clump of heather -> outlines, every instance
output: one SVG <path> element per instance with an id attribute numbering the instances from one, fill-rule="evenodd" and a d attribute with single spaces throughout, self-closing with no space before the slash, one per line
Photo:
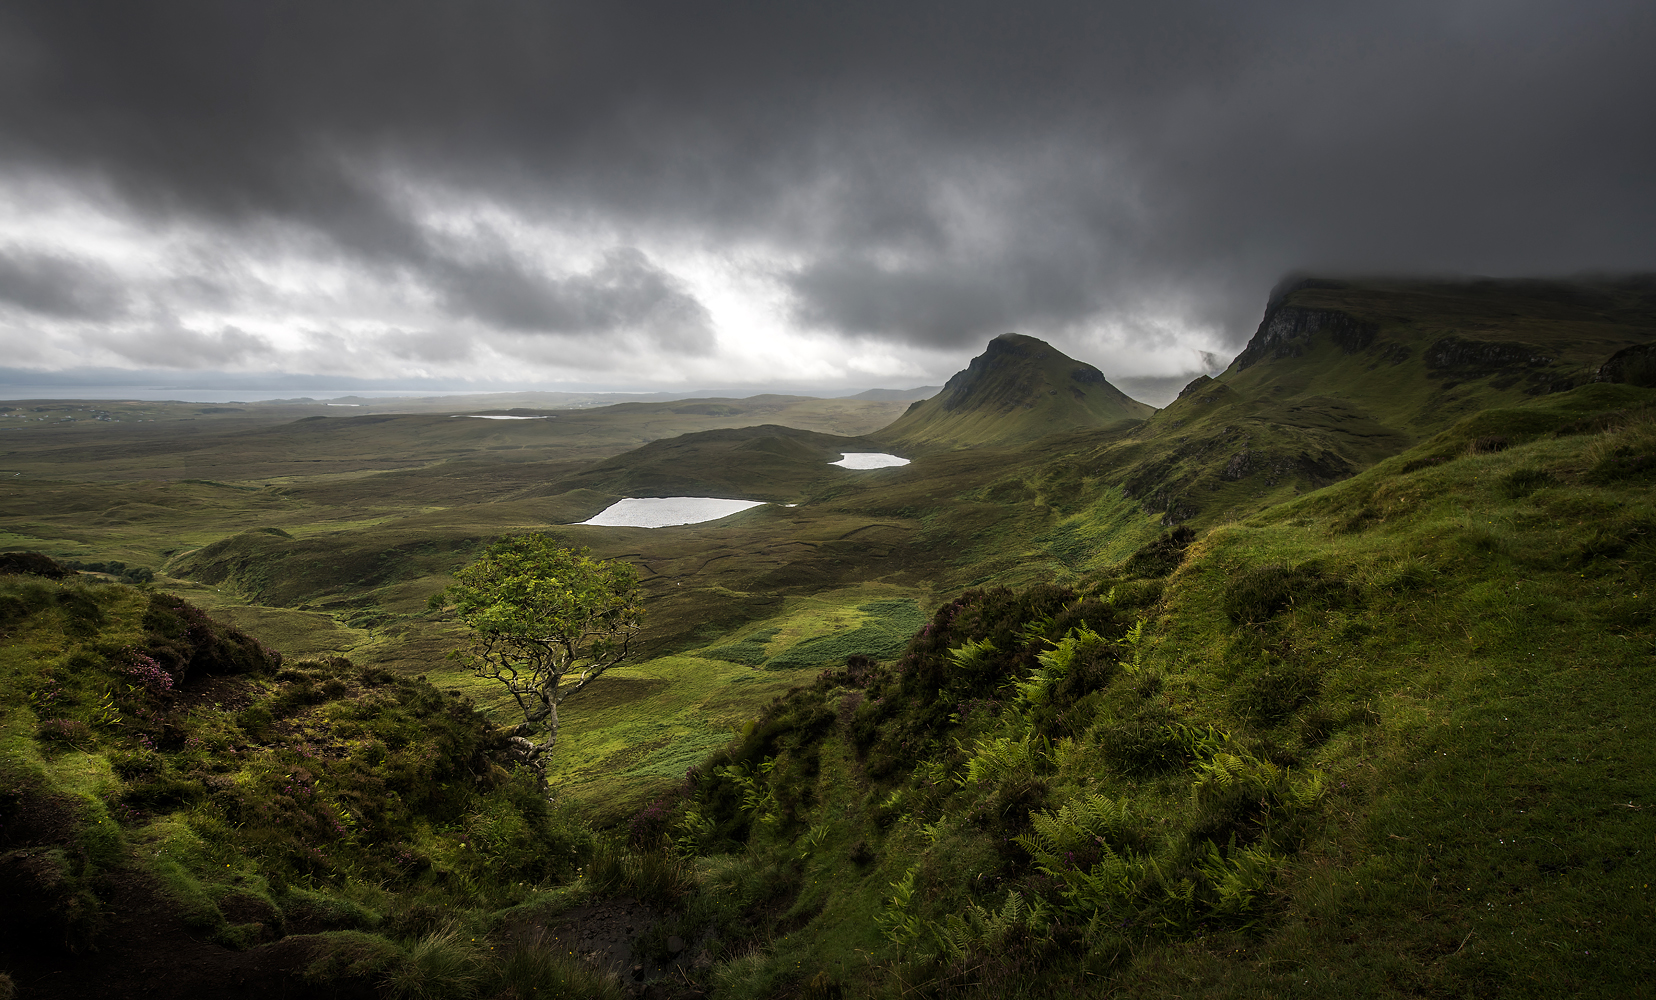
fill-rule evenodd
<path id="1" fill-rule="evenodd" d="M 153 658 L 143 653 L 128 650 L 131 662 L 126 673 L 150 691 L 157 694 L 171 693 L 174 683 L 172 676 Z"/>

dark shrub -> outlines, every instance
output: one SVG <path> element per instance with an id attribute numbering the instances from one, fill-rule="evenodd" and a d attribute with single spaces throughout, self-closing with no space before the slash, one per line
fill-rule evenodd
<path id="1" fill-rule="evenodd" d="M 200 609 L 171 594 L 151 594 L 143 621 L 147 634 L 145 642 L 148 651 L 179 683 L 184 683 L 192 672 L 211 674 L 268 673 L 280 665 L 281 656 L 239 630 L 215 621 Z"/>
<path id="2" fill-rule="evenodd" d="M 52 598 L 52 591 L 49 585 L 35 581 L 20 585 L 16 583 L 8 585 L 6 593 L 0 595 L 0 626 L 23 621 L 51 606 Z"/>
<path id="3" fill-rule="evenodd" d="M 77 589 L 66 589 L 55 596 L 55 603 L 64 617 L 66 629 L 70 634 L 79 637 L 94 635 L 105 622 L 106 616 L 95 600 L 85 593 Z"/>
<path id="4" fill-rule="evenodd" d="M 198 782 L 167 777 L 159 777 L 154 780 L 134 785 L 122 797 L 122 803 L 132 809 L 151 811 L 167 810 L 196 801 L 204 797 L 205 788 Z"/>
<path id="5" fill-rule="evenodd" d="M 662 801 L 657 800 L 635 814 L 629 823 L 628 842 L 635 849 L 654 849 L 665 846 L 665 837 L 672 820 L 672 812 Z"/>
<path id="6" fill-rule="evenodd" d="M 1029 813 L 1046 808 L 1050 789 L 1043 779 L 1027 777 L 1013 777 L 1005 780 L 989 795 L 978 802 L 968 815 L 972 821 L 989 829 L 1007 833 L 1027 828 Z"/>
<path id="7" fill-rule="evenodd" d="M 1183 766 L 1187 761 L 1186 745 L 1169 726 L 1167 716 L 1157 713 L 1148 713 L 1139 717 L 1100 727 L 1095 733 L 1095 739 L 1107 762 L 1120 773 L 1127 776 L 1144 776 Z"/>
<path id="8" fill-rule="evenodd" d="M 860 839 L 851 846 L 848 856 L 850 861 L 859 867 L 864 867 L 876 860 L 876 854 L 870 847 L 866 839 Z"/>
<path id="9" fill-rule="evenodd" d="M 69 719 L 48 719 L 40 723 L 37 728 L 37 735 L 42 741 L 68 746 L 78 746 L 88 744 L 92 739 L 91 729 L 82 721 Z"/>
<path id="10" fill-rule="evenodd" d="M 1636 545 L 1656 537 L 1656 526 L 1647 521 L 1633 519 L 1613 522 L 1600 528 L 1578 546 L 1574 562 L 1581 564 L 1604 558 L 1619 558 Z"/>
<path id="11" fill-rule="evenodd" d="M 1299 708 L 1316 696 L 1321 682 L 1313 673 L 1287 665 L 1278 664 L 1261 669 L 1235 684 L 1228 698 L 1230 711 L 1239 719 L 1253 725 L 1271 727 L 1286 721 Z"/>
<path id="12" fill-rule="evenodd" d="M 0 575 L 9 574 L 28 574 L 59 580 L 71 575 L 71 570 L 48 557 L 36 552 L 0 552 Z"/>
<path id="13" fill-rule="evenodd" d="M 1162 534 L 1156 539 L 1137 550 L 1123 565 L 1122 570 L 1128 577 L 1161 577 L 1169 574 L 1181 564 L 1185 550 L 1196 537 L 1196 532 L 1187 526 L 1180 526 Z"/>

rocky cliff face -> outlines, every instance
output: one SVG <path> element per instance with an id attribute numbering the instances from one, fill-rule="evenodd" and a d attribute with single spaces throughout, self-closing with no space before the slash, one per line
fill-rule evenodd
<path id="1" fill-rule="evenodd" d="M 1598 369 L 1593 378 L 1593 382 L 1624 383 L 1644 387 L 1656 387 L 1656 344 L 1640 344 L 1623 349 L 1615 353 Z"/>
<path id="2" fill-rule="evenodd" d="M 1254 336 L 1235 362 L 1239 370 L 1263 360 L 1302 356 L 1316 337 L 1325 337 L 1337 344 L 1348 354 L 1358 353 L 1371 345 L 1378 332 L 1378 326 L 1335 310 L 1273 305 L 1267 312 Z"/>

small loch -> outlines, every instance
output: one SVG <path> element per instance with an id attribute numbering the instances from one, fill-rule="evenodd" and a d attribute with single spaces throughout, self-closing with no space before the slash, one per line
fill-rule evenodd
<path id="1" fill-rule="evenodd" d="M 910 464 L 908 459 L 885 453 L 844 453 L 841 459 L 830 464 L 853 470 L 863 470 L 896 467 Z"/>
<path id="2" fill-rule="evenodd" d="M 717 519 L 764 504 L 758 501 L 695 497 L 667 497 L 663 498 L 631 498 L 620 500 L 588 520 L 580 523 L 584 525 L 642 527 L 651 528 L 700 523 Z"/>

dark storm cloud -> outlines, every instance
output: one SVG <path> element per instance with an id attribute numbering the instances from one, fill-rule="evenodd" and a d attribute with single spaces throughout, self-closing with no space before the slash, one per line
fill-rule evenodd
<path id="1" fill-rule="evenodd" d="M 0 249 L 0 302 L 37 314 L 71 319 L 100 320 L 115 317 L 125 310 L 125 297 L 114 275 L 95 263 L 52 254 Z"/>
<path id="2" fill-rule="evenodd" d="M 1094 311 L 1101 305 L 1093 296 L 1091 276 L 1059 261 L 1041 261 L 1042 267 L 1026 261 L 983 261 L 964 266 L 941 261 L 922 268 L 885 266 L 850 255 L 823 260 L 787 277 L 787 283 L 796 296 L 795 315 L 804 322 L 862 336 L 902 331 L 910 342 L 930 347 L 949 347 L 979 343 L 1021 324 L 1063 323 Z"/>
<path id="3" fill-rule="evenodd" d="M 509 257 L 481 264 L 439 252 L 384 178 L 407 177 L 530 209 L 558 205 L 622 229 L 771 244 L 792 263 L 779 271 L 799 318 L 833 330 L 943 347 L 1030 325 L 1058 328 L 1162 306 L 1244 337 L 1274 279 L 1289 268 L 1521 272 L 1656 267 L 1655 13 L 1647 2 L 1141 3 L 435 3 L 74 3 L 38 0 L 0 9 L 0 155 L 10 167 L 97 179 L 156 220 L 186 216 L 233 232 L 274 221 L 320 232 L 355 266 L 410 274 L 459 313 L 503 329 L 602 334 L 623 324 L 660 323 L 693 350 L 706 345 L 706 310 L 652 263 L 618 257 L 586 276 L 550 278 Z"/>
<path id="4" fill-rule="evenodd" d="M 630 330 L 646 330 L 659 348 L 677 353 L 701 353 L 711 347 L 713 336 L 706 308 L 634 247 L 612 250 L 592 272 L 560 278 L 550 277 L 506 256 L 496 256 L 483 263 L 464 264 L 446 260 L 435 266 L 454 313 L 475 317 L 490 325 L 512 331 L 560 335 L 607 334 Z"/>

